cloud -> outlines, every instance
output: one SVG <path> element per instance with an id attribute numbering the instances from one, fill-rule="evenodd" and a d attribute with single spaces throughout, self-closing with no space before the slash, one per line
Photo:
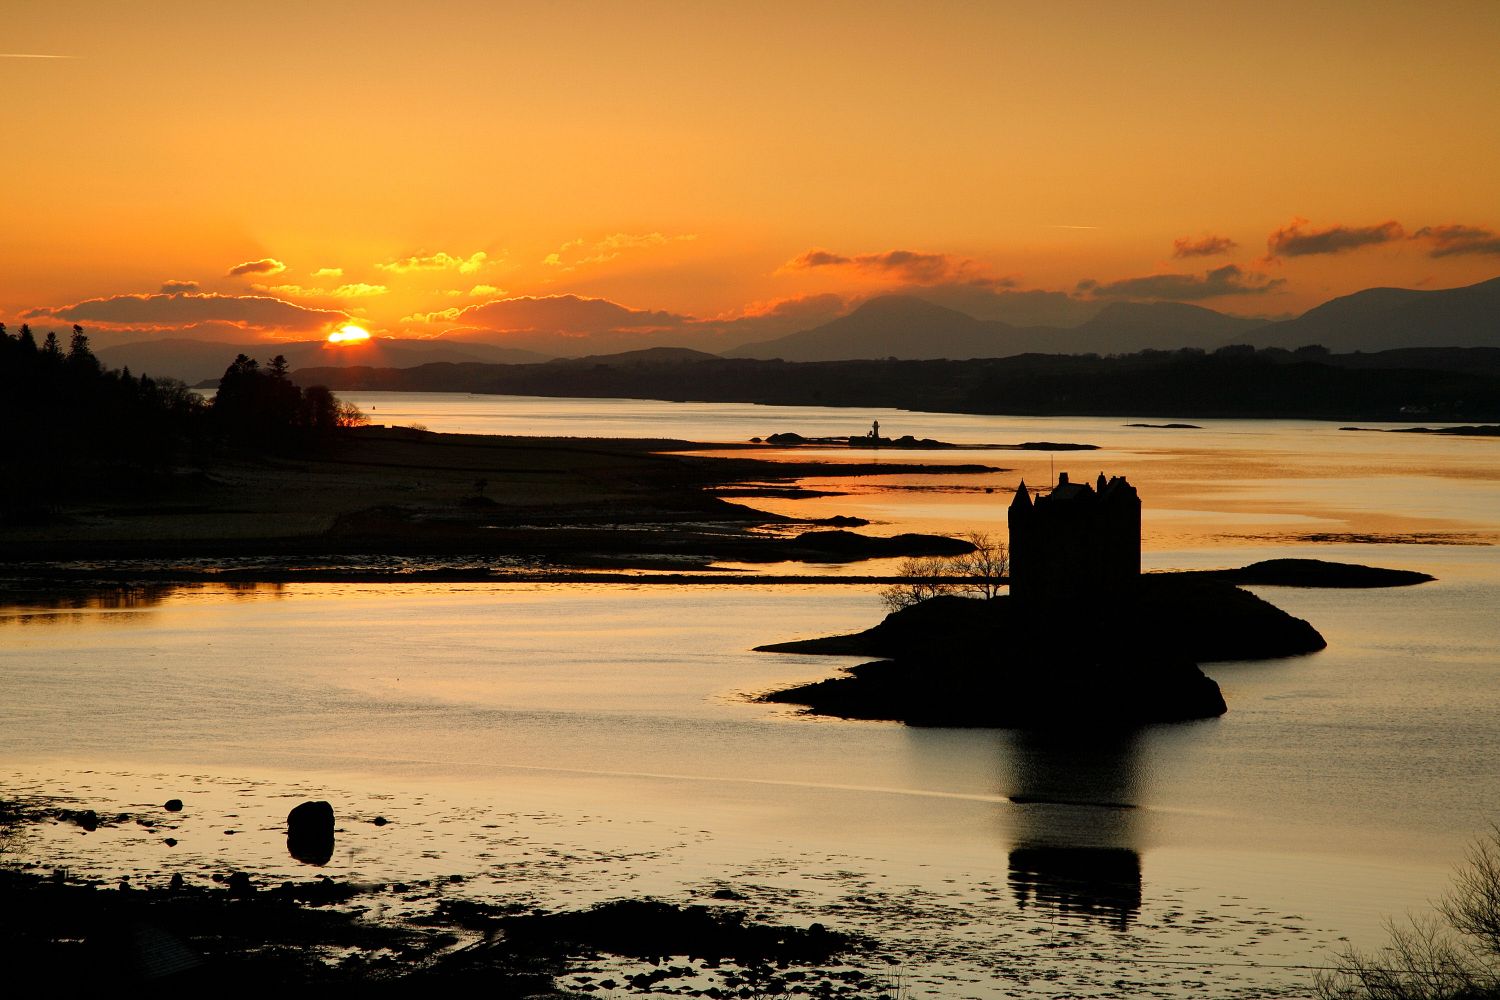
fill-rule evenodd
<path id="1" fill-rule="evenodd" d="M 895 250 L 879 253 L 848 256 L 815 247 L 781 265 L 780 272 L 787 272 L 827 268 L 845 269 L 859 273 L 876 275 L 914 284 L 923 285 L 962 281 L 975 284 L 1006 287 L 1014 283 L 1010 279 L 990 277 L 986 266 L 973 260 L 942 253 L 929 253 L 906 250 Z"/>
<path id="2" fill-rule="evenodd" d="M 456 322 L 462 315 L 466 307 L 450 307 L 443 309 L 409 314 L 401 318 L 401 324 L 438 324 Z"/>
<path id="3" fill-rule="evenodd" d="M 1431 241 L 1433 245 L 1428 255 L 1435 258 L 1459 255 L 1500 255 L 1500 235 L 1486 228 L 1454 224 L 1422 228 L 1412 235 L 1412 239 Z"/>
<path id="4" fill-rule="evenodd" d="M 286 270 L 286 264 L 279 260 L 272 258 L 264 258 L 257 260 L 244 262 L 228 269 L 227 276 L 241 276 L 249 274 L 262 275 L 272 275 L 280 273 Z"/>
<path id="5" fill-rule="evenodd" d="M 818 294 L 751 303 L 742 309 L 739 315 L 728 322 L 736 322 L 750 320 L 777 319 L 798 321 L 815 320 L 820 322 L 846 311 L 847 303 L 843 296 L 832 293 Z"/>
<path id="6" fill-rule="evenodd" d="M 195 281 L 183 279 L 169 279 L 160 285 L 160 292 L 168 294 L 183 292 L 196 292 L 201 290 L 199 283 Z"/>
<path id="7" fill-rule="evenodd" d="M 561 266 L 563 263 L 562 257 L 573 249 L 582 246 L 585 242 L 581 239 L 575 239 L 565 243 L 556 251 L 547 255 L 542 262 L 550 266 Z"/>
<path id="8" fill-rule="evenodd" d="M 586 241 L 580 238 L 566 242 L 556 251 L 547 255 L 542 262 L 547 265 L 569 270 L 581 266 L 611 261 L 630 251 L 652 248 L 672 243 L 697 240 L 697 234 L 665 235 L 659 232 L 636 234 L 619 232 L 609 235 L 581 250 L 581 255 L 569 259 L 573 252 L 585 247 Z"/>
<path id="9" fill-rule="evenodd" d="M 387 293 L 389 289 L 384 285 L 361 283 L 347 283 L 339 286 L 332 290 L 331 294 L 336 297 L 343 298 L 350 298 L 382 295 Z"/>
<path id="10" fill-rule="evenodd" d="M 567 294 L 552 296 L 522 296 L 407 316 L 402 322 L 431 323 L 457 323 L 469 328 L 478 328 L 501 333 L 552 333 L 576 336 L 617 332 L 644 332 L 681 329 L 691 321 L 689 317 L 664 311 L 633 309 L 608 300 Z"/>
<path id="11" fill-rule="evenodd" d="M 463 274 L 472 274 L 484 267 L 489 261 L 487 252 L 479 251 L 466 258 L 442 252 L 428 255 L 416 255 L 377 264 L 379 269 L 398 274 L 421 271 L 432 271 L 455 270 Z"/>
<path id="12" fill-rule="evenodd" d="M 342 268 L 336 267 L 324 267 L 314 271 L 312 275 L 315 278 L 339 278 L 343 277 L 344 272 Z"/>
<path id="13" fill-rule="evenodd" d="M 1091 279 L 1080 281 L 1077 287 L 1079 292 L 1093 298 L 1112 298 L 1189 301 L 1225 296 L 1268 293 L 1286 284 L 1285 278 L 1270 278 L 1264 274 L 1243 271 L 1235 265 L 1229 264 L 1201 275 L 1175 274 L 1160 274 L 1101 283 Z"/>
<path id="14" fill-rule="evenodd" d="M 174 331 L 200 324 L 230 324 L 244 331 L 320 332 L 329 326 L 346 322 L 349 315 L 341 311 L 309 308 L 269 296 L 184 292 L 180 293 L 127 294 L 85 300 L 72 305 L 35 309 L 23 314 L 28 318 L 97 325 L 106 328 L 143 328 L 158 332 Z"/>
<path id="15" fill-rule="evenodd" d="M 1206 235 L 1197 239 L 1185 237 L 1174 240 L 1172 257 L 1177 259 L 1195 257 L 1212 256 L 1226 252 L 1237 247 L 1237 243 L 1230 238 L 1214 235 Z"/>
<path id="16" fill-rule="evenodd" d="M 1376 225 L 1361 227 L 1336 226 L 1320 230 L 1305 230 L 1308 220 L 1296 217 L 1289 225 L 1271 233 L 1267 238 L 1268 258 L 1332 254 L 1395 241 L 1405 237 L 1404 228 L 1392 219 Z"/>
<path id="17" fill-rule="evenodd" d="M 490 297 L 502 294 L 502 290 L 496 286 L 487 284 L 478 284 L 471 287 L 467 293 L 469 297 Z"/>

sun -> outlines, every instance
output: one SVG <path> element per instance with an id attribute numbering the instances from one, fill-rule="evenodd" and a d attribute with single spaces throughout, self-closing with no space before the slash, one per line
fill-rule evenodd
<path id="1" fill-rule="evenodd" d="M 365 328 L 350 324 L 328 334 L 327 342 L 331 344 L 347 344 L 368 341 L 371 335 Z"/>

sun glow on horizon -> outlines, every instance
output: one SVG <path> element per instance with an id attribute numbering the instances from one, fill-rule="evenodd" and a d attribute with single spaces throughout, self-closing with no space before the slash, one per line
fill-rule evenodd
<path id="1" fill-rule="evenodd" d="M 366 329 L 349 323 L 337 330 L 328 334 L 326 343 L 333 344 L 349 344 L 365 342 L 371 339 L 371 335 Z"/>

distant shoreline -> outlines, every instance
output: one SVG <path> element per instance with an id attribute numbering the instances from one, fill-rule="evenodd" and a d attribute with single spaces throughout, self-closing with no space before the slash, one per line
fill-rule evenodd
<path id="1" fill-rule="evenodd" d="M 1018 416 L 1092 416 L 1175 421 L 1217 418 L 1479 423 L 1500 420 L 1500 373 L 1493 350 L 1451 348 L 1338 355 L 1228 348 L 1211 354 L 1193 350 L 1151 351 L 1119 356 L 1037 354 L 955 360 L 904 360 L 788 361 L 672 355 L 645 357 L 632 354 L 538 364 L 436 362 L 408 368 L 358 366 L 301 368 L 292 374 L 297 383 L 325 385 L 338 392 L 381 391 L 440 392 L 574 398 L 616 398 L 779 405 L 905 409 L 912 411 Z"/>

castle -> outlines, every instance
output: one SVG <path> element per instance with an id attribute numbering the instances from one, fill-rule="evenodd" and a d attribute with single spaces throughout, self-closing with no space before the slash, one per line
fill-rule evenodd
<path id="1" fill-rule="evenodd" d="M 1135 488 L 1123 477 L 1105 478 L 1102 472 L 1094 486 L 1070 482 L 1067 473 L 1060 473 L 1055 488 L 1034 498 L 1022 480 L 1008 511 L 1011 598 L 1017 603 L 1033 606 L 1085 608 L 1095 606 L 1132 588 L 1140 575 L 1141 502 Z"/>

